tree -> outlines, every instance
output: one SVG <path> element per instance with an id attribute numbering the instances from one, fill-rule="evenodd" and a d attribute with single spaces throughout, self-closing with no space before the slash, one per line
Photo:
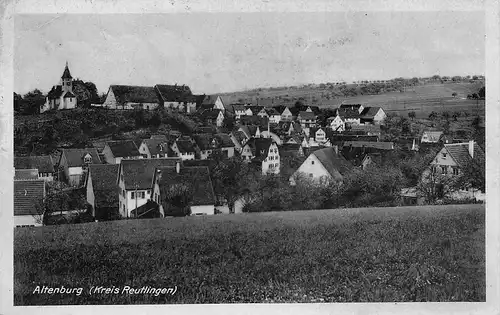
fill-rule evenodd
<path id="1" fill-rule="evenodd" d="M 92 103 L 96 103 L 100 101 L 100 98 L 95 84 L 89 81 L 85 82 L 79 79 L 75 79 L 72 84 L 73 88 L 72 87 L 73 92 L 77 98 L 77 103 L 78 107 L 89 108 Z"/>
<path id="2" fill-rule="evenodd" d="M 44 106 L 45 102 L 45 97 L 39 89 L 32 90 L 34 91 L 29 92 L 22 97 L 21 105 L 21 109 L 24 115 L 25 114 L 32 115 L 32 114 L 36 114 L 40 113 L 40 109 Z"/>
<path id="3" fill-rule="evenodd" d="M 299 100 L 295 102 L 294 107 L 299 108 L 303 107 L 304 105 L 303 101 L 301 100 Z"/>
<path id="4" fill-rule="evenodd" d="M 441 114 L 443 118 L 446 118 L 444 119 L 448 120 L 450 116 L 450 113 L 447 111 L 443 111 Z"/>
<path id="5" fill-rule="evenodd" d="M 410 111 L 412 112 L 408 112 L 408 117 L 413 121 L 415 119 L 416 115 L 415 111 Z"/>
<path id="6" fill-rule="evenodd" d="M 447 174 L 438 174 L 437 169 L 433 169 L 431 166 L 431 169 L 427 169 L 423 174 L 421 178 L 416 187 L 417 192 L 425 199 L 426 203 L 431 204 L 435 203 L 437 200 L 445 198 L 453 191 L 455 190 L 457 178 L 451 175 Z"/>
<path id="7" fill-rule="evenodd" d="M 13 95 L 13 99 L 14 111 L 19 112 L 21 111 L 22 96 L 14 92 Z"/>
<path id="8" fill-rule="evenodd" d="M 453 92 L 452 95 L 452 97 L 457 97 L 458 94 L 455 92 Z"/>
<path id="9" fill-rule="evenodd" d="M 485 192 L 485 187 L 486 183 L 485 178 L 485 165 L 484 160 L 479 159 L 475 159 L 469 158 L 465 164 L 460 170 L 460 174 L 455 182 L 455 188 L 460 189 L 464 189 L 471 188 L 478 189 L 483 192 Z"/>
<path id="10" fill-rule="evenodd" d="M 483 99 L 485 98 L 485 88 L 484 86 L 479 90 L 478 94 L 478 98 Z"/>
<path id="11" fill-rule="evenodd" d="M 190 203 L 193 197 L 193 186 L 185 182 L 181 182 L 174 185 L 163 185 L 162 188 L 161 194 L 164 207 L 164 211 L 166 216 L 187 216 L 191 214 Z"/>
<path id="12" fill-rule="evenodd" d="M 438 116 L 437 112 L 433 111 L 428 115 L 430 116 L 428 116 L 430 120 L 433 120 L 437 118 Z"/>

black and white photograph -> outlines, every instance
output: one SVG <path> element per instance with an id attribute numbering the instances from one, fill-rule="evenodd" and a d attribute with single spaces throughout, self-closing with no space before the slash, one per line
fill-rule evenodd
<path id="1" fill-rule="evenodd" d="M 183 12 L 67 13 L 13 14 L 12 99 L 12 134 L 13 219 L 8 229 L 13 235 L 13 306 L 206 304 L 289 304 L 449 302 L 486 302 L 486 212 L 487 194 L 486 156 L 493 140 L 486 137 L 487 106 L 486 83 L 488 73 L 486 4 L 479 2 L 468 10 L 369 10 L 357 5 L 357 10 L 207 11 L 190 9 L 190 1 L 177 1 Z"/>

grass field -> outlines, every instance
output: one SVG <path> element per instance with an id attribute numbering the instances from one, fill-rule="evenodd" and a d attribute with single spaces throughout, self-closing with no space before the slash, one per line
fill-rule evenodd
<path id="1" fill-rule="evenodd" d="M 107 304 L 301 302 L 426 301 L 485 301 L 485 254 L 484 205 L 454 205 L 445 206 L 347 209 L 267 213 L 129 221 L 121 221 L 35 228 L 19 228 L 15 230 L 14 249 L 14 305 Z M 148 286 L 160 288 L 177 286 L 177 293 L 164 295 L 88 294 L 91 286 L 122 287 L 126 285 L 137 287 Z M 64 294 L 33 294 L 36 285 L 82 287 L 84 292 L 80 296 Z"/>

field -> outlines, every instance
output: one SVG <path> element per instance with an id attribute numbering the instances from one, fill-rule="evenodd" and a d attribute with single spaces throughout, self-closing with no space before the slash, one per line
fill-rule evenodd
<path id="1" fill-rule="evenodd" d="M 232 103 L 241 98 L 245 100 L 253 100 L 256 104 L 258 97 L 260 105 L 280 105 L 282 104 L 293 105 L 295 101 L 302 97 L 306 104 L 319 106 L 321 108 L 336 108 L 343 102 L 349 104 L 365 104 L 371 106 L 378 106 L 382 107 L 387 111 L 394 111 L 399 112 L 404 115 L 410 111 L 415 111 L 418 118 L 426 118 L 431 111 L 441 112 L 444 111 L 465 111 L 476 114 L 484 115 L 485 105 L 485 101 L 466 100 L 467 94 L 476 93 L 482 85 L 475 83 L 447 83 L 443 84 L 431 84 L 412 87 L 407 88 L 404 93 L 398 92 L 391 92 L 378 95 L 360 95 L 353 97 L 340 97 L 328 99 L 324 96 L 332 90 L 316 88 L 305 88 L 290 90 L 285 89 L 281 90 L 267 90 L 259 92 L 246 92 L 232 93 L 228 94 Z M 457 97 L 452 97 L 453 92 L 457 92 Z M 316 103 L 312 100 L 316 98 Z"/>
<path id="2" fill-rule="evenodd" d="M 450 205 L 446 206 L 347 209 L 228 215 L 166 219 L 121 221 L 35 228 L 19 228 L 15 230 L 14 247 L 14 305 L 211 303 L 331 302 L 446 301 L 485 301 L 485 217 L 484 205 Z M 89 289 L 94 286 L 121 288 L 126 285 L 133 287 L 149 286 L 159 288 L 177 286 L 176 293 L 163 295 L 89 294 Z M 36 285 L 82 287 L 83 294 L 33 294 Z"/>

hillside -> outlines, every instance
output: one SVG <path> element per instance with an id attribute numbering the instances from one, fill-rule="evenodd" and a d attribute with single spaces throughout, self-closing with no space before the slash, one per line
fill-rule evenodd
<path id="1" fill-rule="evenodd" d="M 320 302 L 415 301 L 485 301 L 485 256 L 484 205 L 449 205 L 418 207 L 345 209 L 211 216 L 94 223 L 16 229 L 14 239 L 14 305 L 172 303 Z M 94 285 L 122 287 L 126 285 L 133 287 L 177 287 L 177 294 L 161 295 L 88 294 L 88 289 Z M 33 283 L 59 285 L 84 288 L 82 296 L 33 294 Z"/>

